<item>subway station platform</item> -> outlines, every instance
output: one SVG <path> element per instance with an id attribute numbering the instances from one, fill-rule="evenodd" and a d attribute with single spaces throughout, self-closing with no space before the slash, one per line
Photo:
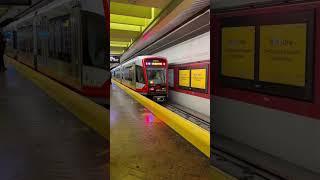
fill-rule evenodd
<path id="1" fill-rule="evenodd" d="M 66 110 L 42 91 L 29 80 L 25 78 L 13 68 L 10 64 L 6 73 L 0 73 L 0 176 L 0 180 L 55 180 L 66 179 L 89 180 L 105 180 L 108 176 L 108 171 L 107 167 L 108 161 L 108 149 L 106 139 L 99 135 L 84 124 L 71 113 Z"/>
<path id="2" fill-rule="evenodd" d="M 110 98 L 112 103 L 111 110 L 110 127 L 111 131 L 110 138 L 110 163 L 111 179 L 200 179 L 211 179 L 215 177 L 221 177 L 217 179 L 229 179 L 221 173 L 218 173 L 218 170 L 210 166 L 208 157 L 207 157 L 191 144 L 163 122 L 163 121 L 154 116 L 151 112 L 113 83 L 111 90 L 111 96 Z"/>

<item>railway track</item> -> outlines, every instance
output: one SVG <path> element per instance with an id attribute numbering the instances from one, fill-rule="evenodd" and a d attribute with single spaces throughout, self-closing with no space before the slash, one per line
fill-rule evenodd
<path id="1" fill-rule="evenodd" d="M 214 156 L 211 160 L 216 167 L 231 174 L 235 177 L 240 180 L 285 180 L 285 178 L 279 176 L 267 170 L 250 163 L 232 154 L 227 152 L 221 148 L 215 146 L 214 150 Z M 210 122 L 192 114 L 183 109 L 178 107 L 174 105 L 169 102 L 161 105 L 174 112 L 188 120 L 209 131 L 210 131 Z"/>
<path id="2" fill-rule="evenodd" d="M 280 176 L 261 167 L 259 167 L 251 163 L 225 151 L 223 149 L 215 147 L 214 149 L 213 158 L 211 158 L 211 161 L 213 165 L 223 171 L 227 172 L 233 176 L 240 180 L 286 180 L 286 178 Z"/>
<path id="3" fill-rule="evenodd" d="M 167 103 L 163 104 L 164 107 L 172 111 L 188 120 L 194 123 L 208 131 L 210 131 L 210 122 L 209 122 L 194 115 L 181 108 L 180 108 L 169 103 Z"/>

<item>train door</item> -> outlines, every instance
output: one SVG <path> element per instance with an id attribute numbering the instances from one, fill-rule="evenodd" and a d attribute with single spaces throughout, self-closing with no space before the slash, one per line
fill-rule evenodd
<path id="1" fill-rule="evenodd" d="M 38 34 L 37 36 L 38 32 L 38 29 L 37 29 L 39 21 L 38 23 L 37 18 L 37 12 L 35 12 L 35 15 L 32 22 L 32 35 L 33 39 L 32 37 L 33 44 L 32 42 L 33 47 L 31 52 L 33 56 L 33 66 L 35 70 L 39 69 L 37 67 L 38 57 L 37 55 L 38 47 L 41 47 L 39 43 L 38 45 Z"/>
<path id="2" fill-rule="evenodd" d="M 135 90 L 136 88 L 136 84 L 137 80 L 136 77 L 137 73 L 136 75 L 136 70 L 137 66 L 136 68 L 137 64 L 136 66 L 135 62 L 132 66 L 132 84 Z"/>
<path id="3" fill-rule="evenodd" d="M 13 49 L 16 50 L 17 48 L 17 33 L 14 29 L 13 34 Z"/>
<path id="4" fill-rule="evenodd" d="M 94 11 L 88 11 L 84 9 L 81 12 L 82 48 L 82 90 L 90 96 L 106 96 L 108 92 L 108 86 L 110 78 L 109 68 L 107 64 L 106 56 L 106 52 L 108 43 L 107 38 L 107 33 L 105 29 L 105 19 L 104 14 L 99 13 Z M 100 1 L 94 1 L 102 4 Z"/>
<path id="5" fill-rule="evenodd" d="M 82 36 L 81 17 L 81 10 L 79 6 L 76 6 L 72 8 L 70 19 L 71 35 L 71 57 L 72 75 L 77 81 L 79 86 L 82 87 L 83 82 L 82 81 L 82 67 L 83 63 L 82 48 L 83 41 Z"/>
<path id="6" fill-rule="evenodd" d="M 37 66 L 45 66 L 47 65 L 48 49 L 48 37 L 49 37 L 47 18 L 44 16 L 37 16 L 35 25 L 36 33 L 35 39 L 36 47 L 35 53 L 36 53 Z"/>

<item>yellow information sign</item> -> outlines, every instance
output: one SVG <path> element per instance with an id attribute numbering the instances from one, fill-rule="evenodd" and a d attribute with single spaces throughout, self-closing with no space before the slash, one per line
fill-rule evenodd
<path id="1" fill-rule="evenodd" d="M 190 70 L 179 70 L 179 86 L 190 87 Z"/>
<path id="2" fill-rule="evenodd" d="M 206 83 L 207 73 L 206 69 L 192 69 L 191 72 L 191 87 L 194 88 L 202 89 L 206 89 Z"/>
<path id="3" fill-rule="evenodd" d="M 260 68 L 259 77 L 261 81 L 284 84 L 289 85 L 301 86 L 305 86 L 305 75 L 307 36 L 307 26 L 304 22 L 299 24 L 269 25 L 261 26 L 260 39 Z"/>
<path id="4" fill-rule="evenodd" d="M 226 27 L 222 29 L 222 74 L 226 76 L 239 78 L 246 79 L 254 79 L 254 61 L 255 55 L 254 57 L 255 49 L 255 26 L 247 26 L 245 27 Z"/>

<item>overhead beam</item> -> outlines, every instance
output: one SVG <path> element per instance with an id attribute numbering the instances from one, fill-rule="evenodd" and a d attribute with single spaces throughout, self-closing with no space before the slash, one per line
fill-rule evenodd
<path id="1" fill-rule="evenodd" d="M 128 42 L 116 41 L 110 41 L 110 46 L 113 47 L 126 47 L 124 48 L 130 47 L 128 46 L 132 43 L 130 42 Z"/>
<path id="2" fill-rule="evenodd" d="M 131 37 L 119 37 L 111 36 L 110 34 L 110 41 L 117 41 L 126 42 L 130 42 L 131 41 Z"/>
<path id="3" fill-rule="evenodd" d="M 138 32 L 142 32 L 144 28 L 143 26 L 139 26 L 127 24 L 114 23 L 110 23 L 110 29 L 115 30 L 131 31 Z"/>
<path id="4" fill-rule="evenodd" d="M 133 1 L 123 0 L 111 0 L 114 2 L 121 3 L 125 3 L 135 5 L 151 7 L 162 8 L 166 7 L 172 0 L 137 0 Z"/>
<path id="5" fill-rule="evenodd" d="M 110 14 L 122 15 L 135 17 L 142 18 L 146 18 L 151 19 L 152 17 L 152 7 L 139 6 L 130 4 L 118 3 L 114 2 L 110 2 Z M 161 12 L 161 9 L 158 8 L 154 8 L 154 12 L 156 16 L 157 15 Z"/>
<path id="6" fill-rule="evenodd" d="M 152 20 L 153 19 L 144 18 L 129 16 L 113 14 L 110 14 L 110 22 L 115 23 L 126 24 L 140 26 L 147 26 Z"/>
<path id="7" fill-rule="evenodd" d="M 137 37 L 140 33 L 141 32 L 132 31 L 118 30 L 114 29 L 110 29 L 110 37 L 112 37 L 111 40 L 112 38 L 123 39 L 118 41 L 127 41 L 128 38 L 129 40 L 130 41 L 133 37 Z"/>
<path id="8" fill-rule="evenodd" d="M 126 49 L 123 47 L 110 47 L 110 50 L 113 51 L 122 51 Z"/>
<path id="9" fill-rule="evenodd" d="M 128 46 L 129 45 L 117 44 L 110 43 L 110 47 L 118 47 L 127 48 Z"/>
<path id="10" fill-rule="evenodd" d="M 123 51 L 112 51 L 111 49 L 110 54 L 113 55 L 120 55 L 124 53 L 124 49 Z"/>

